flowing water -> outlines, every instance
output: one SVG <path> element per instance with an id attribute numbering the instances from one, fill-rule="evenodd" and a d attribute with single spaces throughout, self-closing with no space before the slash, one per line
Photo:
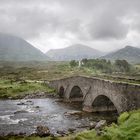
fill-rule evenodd
<path id="1" fill-rule="evenodd" d="M 90 124 L 91 121 L 97 121 L 106 117 L 99 114 L 89 114 L 85 113 L 85 115 L 69 115 L 68 116 L 69 112 L 81 111 L 81 107 L 76 105 L 69 104 L 67 103 L 57 102 L 56 99 L 47 98 L 45 99 L 40 99 L 20 100 L 1 100 L 0 103 L 0 135 L 5 135 L 11 132 L 13 132 L 16 134 L 21 133 L 19 132 L 26 133 L 26 135 L 29 135 L 35 132 L 36 128 L 36 127 L 40 125 L 49 127 L 51 133 L 55 134 L 59 131 L 66 131 L 69 129 L 76 129 L 76 131 L 80 131 Z M 105 116 L 110 119 L 109 115 Z M 20 105 L 18 104 L 21 103 Z"/>

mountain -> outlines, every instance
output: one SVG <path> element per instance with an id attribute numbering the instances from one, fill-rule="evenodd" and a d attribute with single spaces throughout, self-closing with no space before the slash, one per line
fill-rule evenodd
<path id="1" fill-rule="evenodd" d="M 60 61 L 76 60 L 79 60 L 83 58 L 97 58 L 103 55 L 103 53 L 97 50 L 87 46 L 80 44 L 77 44 L 70 46 L 66 48 L 60 49 L 54 49 L 50 50 L 45 54 L 53 60 Z"/>
<path id="2" fill-rule="evenodd" d="M 131 63 L 140 63 L 140 48 L 138 48 L 130 46 L 126 46 L 126 47 L 114 52 L 108 54 L 100 58 L 110 59 L 108 60 L 113 60 L 113 61 L 117 59 L 124 59 Z"/>
<path id="3" fill-rule="evenodd" d="M 0 60 L 3 61 L 34 61 L 32 60 L 41 61 L 46 60 L 49 58 L 46 55 L 39 50 L 37 49 L 26 41 L 18 37 L 10 35 L 0 33 Z"/>

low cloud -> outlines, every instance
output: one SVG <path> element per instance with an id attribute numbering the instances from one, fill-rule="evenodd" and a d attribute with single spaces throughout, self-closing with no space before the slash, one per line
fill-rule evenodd
<path id="1" fill-rule="evenodd" d="M 65 40 L 72 43 L 77 41 L 78 42 L 93 43 L 100 41 L 105 41 L 111 44 L 114 40 L 118 41 L 127 42 L 126 39 L 129 43 L 128 33 L 129 34 L 134 31 L 139 35 L 140 31 L 140 1 L 138 0 L 106 0 L 87 0 L 89 1 L 83 0 L 45 0 L 9 0 L 0 0 L 0 32 L 2 32 L 19 36 L 32 42 L 32 40 L 36 40 L 37 44 L 42 44 L 42 38 L 44 38 L 44 42 L 48 42 L 54 38 L 60 38 L 60 40 Z M 56 48 L 60 45 L 58 40 L 58 46 L 51 46 Z M 65 42 L 60 44 L 66 44 Z M 52 44 L 57 44 L 56 42 Z"/>

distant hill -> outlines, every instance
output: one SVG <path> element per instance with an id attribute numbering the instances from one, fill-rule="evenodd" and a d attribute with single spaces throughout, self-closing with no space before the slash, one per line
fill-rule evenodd
<path id="1" fill-rule="evenodd" d="M 87 46 L 79 44 L 75 44 L 75 45 L 70 46 L 66 48 L 60 49 L 54 49 L 50 50 L 45 54 L 53 60 L 60 61 L 76 60 L 79 60 L 83 58 L 97 58 L 103 55 L 103 53 L 97 50 Z"/>
<path id="2" fill-rule="evenodd" d="M 100 58 L 110 59 L 108 60 L 113 60 L 113 61 L 117 59 L 124 59 L 131 63 L 140 63 L 140 48 L 138 48 L 130 46 L 126 46 L 126 47 L 114 52 L 108 54 Z"/>
<path id="3" fill-rule="evenodd" d="M 46 60 L 49 58 L 46 55 L 39 50 L 37 49 L 26 41 L 18 37 L 10 35 L 0 33 L 0 61 L 34 61 L 32 60 L 41 61 Z"/>

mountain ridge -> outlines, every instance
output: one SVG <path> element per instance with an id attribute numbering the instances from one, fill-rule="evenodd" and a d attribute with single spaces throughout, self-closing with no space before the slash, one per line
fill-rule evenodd
<path id="1" fill-rule="evenodd" d="M 123 48 L 113 52 L 107 54 L 107 55 L 100 57 L 102 58 L 114 61 L 114 60 L 119 59 L 124 59 L 131 63 L 140 63 L 140 48 L 135 47 L 128 45 Z"/>
<path id="2" fill-rule="evenodd" d="M 85 58 L 98 58 L 98 57 L 103 55 L 103 52 L 97 50 L 85 45 L 79 44 L 76 44 L 69 46 L 65 48 L 57 49 L 52 49 L 47 52 L 46 51 L 46 55 L 52 59 L 57 61 L 74 60 L 79 60 Z"/>

